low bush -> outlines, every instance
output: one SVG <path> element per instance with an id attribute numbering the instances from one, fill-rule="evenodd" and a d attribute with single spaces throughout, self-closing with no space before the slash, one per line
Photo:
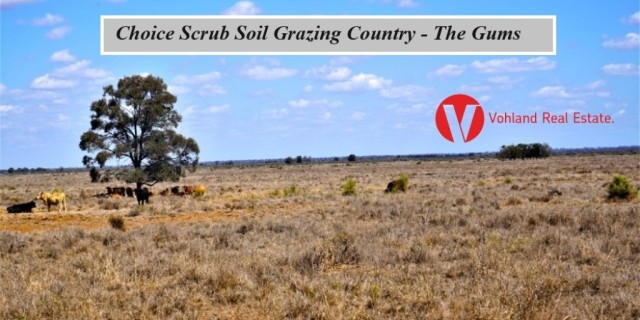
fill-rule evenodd
<path id="1" fill-rule="evenodd" d="M 608 198 L 611 199 L 617 198 L 620 199 L 629 199 L 633 198 L 638 194 L 638 190 L 634 188 L 627 178 L 624 176 L 615 174 L 613 178 L 612 182 L 609 183 L 608 188 Z"/>
<path id="2" fill-rule="evenodd" d="M 350 178 L 349 178 L 342 187 L 342 195 L 344 196 L 351 195 L 355 195 L 356 193 L 356 182 L 354 179 Z"/>
<path id="3" fill-rule="evenodd" d="M 109 215 L 108 221 L 112 228 L 117 230 L 124 231 L 125 231 L 125 224 L 124 219 L 122 216 L 118 215 L 111 215 L 110 217 Z"/>

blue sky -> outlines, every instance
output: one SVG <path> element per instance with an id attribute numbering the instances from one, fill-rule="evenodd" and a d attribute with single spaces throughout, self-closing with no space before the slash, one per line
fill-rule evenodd
<path id="1" fill-rule="evenodd" d="M 93 0 L 71 1 L 33 0 L 0 0 L 0 169 L 28 167 L 80 167 L 83 154 L 78 147 L 80 135 L 89 128 L 89 104 L 102 96 L 102 87 L 128 75 L 151 74 L 162 77 L 179 100 L 175 106 L 184 118 L 177 131 L 198 140 L 202 161 L 275 158 L 300 155 L 314 157 L 358 155 L 405 154 L 494 151 L 504 144 L 542 142 L 557 148 L 640 145 L 639 88 L 640 4 L 630 0 L 596 1 L 480 1 L 374 0 L 319 1 L 303 5 L 298 1 L 207 1 Z M 543 56 L 100 56 L 100 15 L 174 15 L 254 14 L 275 15 L 557 15 L 557 55 Z M 468 143 L 452 143 L 442 138 L 435 127 L 434 113 L 441 100 L 454 93 L 466 93 L 478 99 L 486 112 L 514 112 L 524 114 L 539 112 L 561 113 L 574 111 L 610 114 L 616 123 L 606 125 L 492 124 L 487 121 L 479 137 Z"/>

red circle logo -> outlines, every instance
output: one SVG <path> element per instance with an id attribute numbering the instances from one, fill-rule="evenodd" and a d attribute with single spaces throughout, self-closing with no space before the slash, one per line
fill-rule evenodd
<path id="1" fill-rule="evenodd" d="M 483 129 L 484 121 L 484 112 L 481 106 L 476 99 L 468 95 L 462 94 L 455 94 L 444 99 L 437 108 L 435 116 L 436 125 L 440 134 L 446 139 L 451 142 L 455 142 L 454 135 L 455 131 L 458 138 L 466 143 L 471 141 L 477 137 Z"/>

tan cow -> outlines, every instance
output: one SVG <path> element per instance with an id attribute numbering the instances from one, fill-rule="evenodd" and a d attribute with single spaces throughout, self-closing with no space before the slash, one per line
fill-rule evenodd
<path id="1" fill-rule="evenodd" d="M 47 207 L 49 212 L 51 205 L 57 205 L 59 210 L 58 209 L 59 214 L 64 209 L 65 213 L 67 209 L 66 204 L 65 195 L 63 191 L 57 190 L 51 193 L 47 192 L 41 192 L 35 200 L 42 200 Z"/>
<path id="2" fill-rule="evenodd" d="M 200 185 L 198 186 L 193 188 L 193 196 L 196 197 L 200 196 L 204 196 L 206 189 L 206 187 L 202 185 Z"/>

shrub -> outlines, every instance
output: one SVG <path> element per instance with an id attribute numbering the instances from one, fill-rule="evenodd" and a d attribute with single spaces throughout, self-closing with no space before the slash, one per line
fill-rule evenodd
<path id="1" fill-rule="evenodd" d="M 135 207 L 129 211 L 130 212 L 125 215 L 128 217 L 135 217 L 141 215 L 141 214 L 144 209 L 145 208 L 141 206 L 137 206 Z"/>
<path id="2" fill-rule="evenodd" d="M 630 199 L 636 196 L 638 191 L 639 190 L 635 189 L 625 176 L 615 174 L 612 181 L 608 186 L 608 198 L 611 199 L 615 198 L 624 199 Z"/>
<path id="3" fill-rule="evenodd" d="M 504 183 L 507 184 L 511 184 L 513 181 L 514 180 L 510 177 L 506 177 L 504 180 Z"/>
<path id="4" fill-rule="evenodd" d="M 297 185 L 290 185 L 290 186 L 284 189 L 283 190 L 284 197 L 299 195 L 299 191 L 296 186 Z"/>
<path id="5" fill-rule="evenodd" d="M 121 206 L 121 202 L 116 199 L 99 199 L 98 201 L 98 205 L 100 209 L 107 210 L 119 210 Z"/>
<path id="6" fill-rule="evenodd" d="M 280 191 L 277 189 L 275 189 L 267 193 L 268 197 L 272 198 L 276 198 L 280 196 Z"/>
<path id="7" fill-rule="evenodd" d="M 345 182 L 345 183 L 342 188 L 342 195 L 344 196 L 351 195 L 355 195 L 356 193 L 356 182 L 354 179 L 350 178 Z"/>
<path id="8" fill-rule="evenodd" d="M 109 215 L 108 221 L 112 228 L 117 229 L 115 230 L 125 231 L 125 224 L 124 219 L 122 216 L 118 215 L 111 215 L 110 217 Z"/>
<path id="9" fill-rule="evenodd" d="M 399 186 L 399 190 L 403 192 L 407 191 L 409 187 L 409 179 L 407 175 L 403 173 L 401 173 L 398 180 L 400 182 Z"/>
<path id="10" fill-rule="evenodd" d="M 388 192 L 395 193 L 399 191 L 405 192 L 408 190 L 409 186 L 409 179 L 407 175 L 403 173 L 401 173 L 398 179 L 395 180 L 389 183 L 385 192 Z"/>
<path id="11" fill-rule="evenodd" d="M 405 254 L 404 259 L 405 262 L 414 263 L 418 264 L 423 263 L 427 261 L 427 252 L 423 245 L 420 241 L 414 241 L 409 249 L 409 251 Z"/>

